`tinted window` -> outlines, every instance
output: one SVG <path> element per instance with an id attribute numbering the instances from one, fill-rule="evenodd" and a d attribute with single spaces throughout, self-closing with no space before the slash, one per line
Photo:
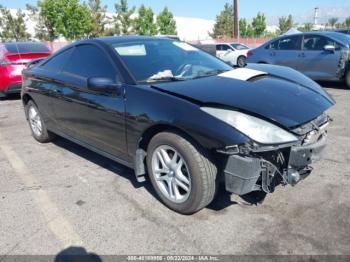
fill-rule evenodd
<path id="1" fill-rule="evenodd" d="M 5 43 L 5 48 L 11 53 L 18 53 L 22 54 L 27 53 L 48 53 L 50 52 L 48 48 L 44 44 L 40 43 L 17 43 L 13 42 L 15 43 Z"/>
<path id="2" fill-rule="evenodd" d="M 305 35 L 303 41 L 303 49 L 306 50 L 317 51 L 324 50 L 324 47 L 327 45 L 334 45 L 338 50 L 340 47 L 338 43 L 337 43 L 333 40 L 327 37 L 326 37 L 319 35 Z"/>
<path id="3" fill-rule="evenodd" d="M 51 70 L 61 71 L 63 67 L 70 57 L 73 50 L 73 48 L 69 48 L 69 49 L 60 53 L 56 55 L 46 62 L 40 67 Z"/>
<path id="4" fill-rule="evenodd" d="M 301 48 L 301 37 L 299 36 L 292 36 L 288 37 L 282 38 L 269 44 L 267 47 L 267 49 L 281 50 L 300 50 Z"/>
<path id="5" fill-rule="evenodd" d="M 231 50 L 231 48 L 227 45 L 222 45 L 222 50 L 224 51 Z"/>
<path id="6" fill-rule="evenodd" d="M 91 77 L 104 77 L 116 80 L 116 73 L 115 69 L 105 53 L 97 47 L 92 45 L 81 45 L 76 47 L 70 59 L 65 65 L 63 70 L 66 72 L 86 78 Z"/>
<path id="7" fill-rule="evenodd" d="M 217 51 L 221 51 L 222 49 L 222 45 L 216 45 L 216 49 Z"/>

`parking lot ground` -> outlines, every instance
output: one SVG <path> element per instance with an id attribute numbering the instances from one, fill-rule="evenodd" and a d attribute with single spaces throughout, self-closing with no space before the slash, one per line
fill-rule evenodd
<path id="1" fill-rule="evenodd" d="M 239 197 L 221 192 L 216 200 L 207 208 L 192 216 L 183 216 L 169 210 L 157 200 L 148 182 L 138 184 L 131 170 L 59 137 L 54 143 L 39 144 L 31 136 L 29 128 L 25 120 L 21 100 L 14 98 L 0 101 L 0 261 L 2 255 L 25 254 L 47 254 L 54 255 L 71 246 L 81 247 L 98 255 L 113 254 L 312 254 L 350 254 L 350 90 L 342 89 L 340 85 L 326 83 L 328 92 L 333 95 L 338 104 L 329 112 L 334 121 L 329 130 L 329 140 L 328 153 L 325 160 L 314 165 L 314 171 L 310 176 L 295 187 L 279 187 L 274 194 L 268 195 L 262 204 L 249 205 Z"/>

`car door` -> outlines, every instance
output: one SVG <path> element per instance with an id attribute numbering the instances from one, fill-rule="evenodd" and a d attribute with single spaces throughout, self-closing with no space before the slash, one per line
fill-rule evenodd
<path id="1" fill-rule="evenodd" d="M 41 111 L 45 118 L 45 122 L 47 126 L 50 130 L 56 130 L 58 124 L 58 120 L 55 115 L 54 109 L 57 105 L 58 101 L 62 98 L 61 95 L 62 83 L 59 76 L 62 69 L 64 65 L 68 60 L 72 54 L 73 48 L 69 48 L 61 51 L 56 54 L 45 62 L 39 66 L 32 69 L 33 73 L 33 76 L 31 80 L 33 85 L 40 91 L 36 94 L 35 101 L 42 107 Z"/>
<path id="2" fill-rule="evenodd" d="M 287 66 L 297 70 L 299 66 L 299 62 L 300 58 L 299 56 L 301 49 L 301 39 L 302 39 L 301 35 L 293 35 L 291 36 L 283 37 L 273 42 L 267 47 L 268 53 L 269 58 L 267 59 L 270 63 L 283 66 Z"/>
<path id="3" fill-rule="evenodd" d="M 226 44 L 219 44 L 221 45 L 217 45 L 217 57 L 221 59 L 231 50 L 232 52 L 232 49 Z"/>
<path id="4" fill-rule="evenodd" d="M 76 46 L 69 61 L 64 66 L 59 79 L 63 84 L 60 92 L 61 96 L 59 103 L 54 109 L 56 117 L 59 121 L 60 127 L 63 132 L 73 138 L 77 139 L 81 142 L 105 152 L 116 156 L 122 159 L 127 159 L 126 144 L 125 119 L 124 92 L 124 88 L 120 81 L 118 70 L 113 62 L 103 48 L 98 45 L 92 44 L 83 44 Z M 114 92 L 101 92 L 89 90 L 87 85 L 89 77 L 101 77 L 111 79 L 120 87 Z"/>
<path id="5" fill-rule="evenodd" d="M 300 64 L 299 70 L 311 78 L 320 80 L 325 79 L 330 80 L 337 79 L 336 74 L 341 56 L 341 51 L 342 45 L 330 38 L 322 35 L 310 34 L 306 34 L 303 38 L 303 47 L 300 56 L 302 60 Z M 325 45 L 332 45 L 336 48 L 334 52 L 325 50 Z"/>

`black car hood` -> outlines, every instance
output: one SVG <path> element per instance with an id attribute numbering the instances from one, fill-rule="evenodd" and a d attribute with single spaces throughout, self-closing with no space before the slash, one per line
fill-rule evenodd
<path id="1" fill-rule="evenodd" d="M 154 84 L 153 87 L 159 90 L 206 106 L 210 106 L 228 108 L 241 111 L 264 118 L 288 128 L 295 127 L 313 120 L 335 104 L 334 100 L 316 83 L 295 70 L 284 67 L 264 65 L 249 65 L 248 68 L 263 71 L 264 74 L 254 76 L 246 80 L 240 80 L 228 77 L 216 76 L 202 78 L 193 80 L 165 83 Z"/>

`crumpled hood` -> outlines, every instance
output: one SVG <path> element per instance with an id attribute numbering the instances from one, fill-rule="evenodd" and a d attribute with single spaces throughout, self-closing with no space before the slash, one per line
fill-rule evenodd
<path id="1" fill-rule="evenodd" d="M 220 75 L 193 80 L 165 83 L 154 84 L 153 87 L 159 90 L 193 101 L 202 105 L 227 108 L 241 111 L 268 119 L 281 125 L 288 128 L 294 127 L 308 122 L 314 119 L 323 113 L 335 103 L 333 99 L 316 83 L 295 70 L 284 67 L 265 65 L 257 65 L 251 64 L 247 68 L 234 70 Z"/>

